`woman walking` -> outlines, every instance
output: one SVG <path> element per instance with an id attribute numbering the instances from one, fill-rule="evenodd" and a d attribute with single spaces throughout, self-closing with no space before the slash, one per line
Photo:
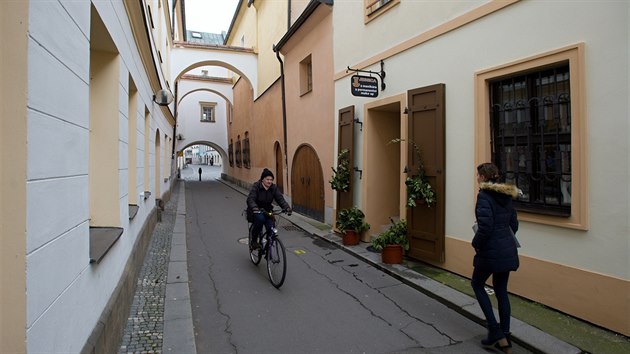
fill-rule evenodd
<path id="1" fill-rule="evenodd" d="M 511 353 L 510 324 L 511 309 L 507 291 L 509 272 L 518 270 L 519 262 L 516 240 L 514 235 L 518 229 L 517 214 L 512 203 L 512 199 L 518 197 L 518 188 L 514 185 L 499 183 L 499 170 L 493 163 L 482 163 L 477 168 L 477 180 L 480 185 L 475 211 L 477 226 L 472 244 L 476 252 L 473 263 L 474 267 L 471 284 L 477 299 L 486 319 L 488 328 L 488 336 L 480 342 L 486 347 L 495 347 L 506 353 Z M 484 287 L 486 282 L 492 274 L 492 281 L 498 304 L 500 323 L 496 320 L 489 297 Z"/>

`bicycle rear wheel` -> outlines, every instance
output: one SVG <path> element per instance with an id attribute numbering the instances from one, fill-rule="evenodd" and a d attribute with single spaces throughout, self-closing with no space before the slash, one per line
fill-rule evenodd
<path id="1" fill-rule="evenodd" d="M 257 265 L 261 262 L 262 248 L 252 249 L 251 245 L 252 243 L 252 227 L 250 227 L 249 230 L 248 246 L 250 258 L 253 264 Z"/>
<path id="2" fill-rule="evenodd" d="M 270 281 L 275 288 L 280 288 L 285 280 L 287 263 L 286 262 L 286 253 L 284 245 L 279 238 L 273 236 L 268 247 L 268 251 L 266 256 L 267 262 L 267 270 Z"/>

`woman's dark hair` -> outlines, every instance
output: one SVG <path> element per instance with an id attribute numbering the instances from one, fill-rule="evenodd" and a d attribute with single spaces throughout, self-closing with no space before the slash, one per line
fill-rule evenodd
<path id="1" fill-rule="evenodd" d="M 483 163 L 477 166 L 477 171 L 480 176 L 481 176 L 487 181 L 494 183 L 498 182 L 499 178 L 500 178 L 499 171 L 498 167 L 492 163 Z"/>

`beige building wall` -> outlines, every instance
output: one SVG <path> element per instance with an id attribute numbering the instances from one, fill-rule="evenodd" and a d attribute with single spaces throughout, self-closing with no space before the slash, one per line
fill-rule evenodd
<path id="1" fill-rule="evenodd" d="M 226 44 L 230 46 L 240 46 L 253 49 L 257 56 L 257 97 L 253 96 L 253 91 L 246 80 L 235 78 L 232 122 L 228 122 L 228 147 L 231 143 L 235 149 L 237 140 L 242 141 L 248 136 L 250 144 L 251 167 L 247 168 L 243 164 L 240 168 L 234 163 L 228 166 L 228 175 L 236 181 L 248 184 L 259 179 L 262 169 L 266 167 L 272 169 L 277 177 L 275 152 L 274 148 L 278 143 L 282 148 L 282 153 L 284 157 L 283 119 L 281 102 L 280 65 L 272 46 L 286 33 L 286 21 L 277 19 L 287 19 L 287 2 L 260 0 L 249 6 L 245 0 L 237 11 L 236 18 L 229 31 Z M 286 168 L 283 160 L 284 192 L 288 191 Z"/>
<path id="2" fill-rule="evenodd" d="M 264 167 L 271 169 L 275 176 L 279 175 L 275 169 L 275 152 L 274 147 L 277 142 L 283 145 L 282 122 L 281 91 L 279 80 L 257 100 L 253 101 L 251 87 L 241 78 L 234 87 L 234 99 L 233 120 L 228 125 L 228 144 L 236 145 L 237 139 L 243 141 L 246 135 L 249 137 L 250 145 L 251 167 L 237 167 L 236 163 L 227 165 L 228 176 L 233 179 L 248 184 L 259 180 Z"/>
<path id="3" fill-rule="evenodd" d="M 258 56 L 258 84 L 257 91 L 259 96 L 263 95 L 265 91 L 277 80 L 280 74 L 280 70 L 279 63 L 273 50 L 273 44 L 277 43 L 287 30 L 287 2 L 267 0 L 256 1 L 250 6 L 247 5 L 247 1 L 243 1 L 237 13 L 237 18 L 230 29 L 226 43 L 227 45 L 248 48 L 252 48 Z"/>
<path id="4" fill-rule="evenodd" d="M 289 158 L 290 166 L 297 148 L 304 144 L 309 145 L 315 150 L 320 161 L 323 174 L 326 222 L 332 225 L 332 217 L 334 205 L 334 194 L 328 181 L 332 178 L 332 168 L 334 161 L 334 142 L 335 123 L 332 48 L 332 9 L 327 6 L 320 5 L 304 24 L 288 41 L 282 48 L 281 52 L 284 56 L 287 120 L 287 127 Z M 310 56 L 311 61 L 313 86 L 312 91 L 302 94 L 300 86 L 305 74 L 300 72 L 302 62 Z M 293 170 L 291 165 L 289 171 Z"/>
<path id="5" fill-rule="evenodd" d="M 26 351 L 26 195 L 27 129 L 27 79 L 28 13 L 29 1 L 1 1 L 0 6 L 0 34 L 3 39 L 0 44 L 0 96 L 4 98 L 0 110 L 0 196 L 0 272 L 0 335 L 0 346 L 3 352 L 22 353 Z"/>

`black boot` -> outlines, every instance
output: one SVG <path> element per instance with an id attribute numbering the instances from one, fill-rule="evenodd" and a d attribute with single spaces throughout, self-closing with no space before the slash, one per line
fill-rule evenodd
<path id="1" fill-rule="evenodd" d="M 494 344 L 499 344 L 501 348 L 507 347 L 508 343 L 507 339 L 506 339 L 504 334 L 498 324 L 493 326 L 489 326 L 488 331 L 488 338 L 481 340 L 482 346 L 487 347 L 492 347 L 496 345 Z"/>
<path id="2" fill-rule="evenodd" d="M 501 345 L 498 341 L 494 346 L 495 348 L 507 354 L 512 354 L 512 349 L 511 332 L 503 332 L 504 336 L 507 341 L 507 345 Z"/>

